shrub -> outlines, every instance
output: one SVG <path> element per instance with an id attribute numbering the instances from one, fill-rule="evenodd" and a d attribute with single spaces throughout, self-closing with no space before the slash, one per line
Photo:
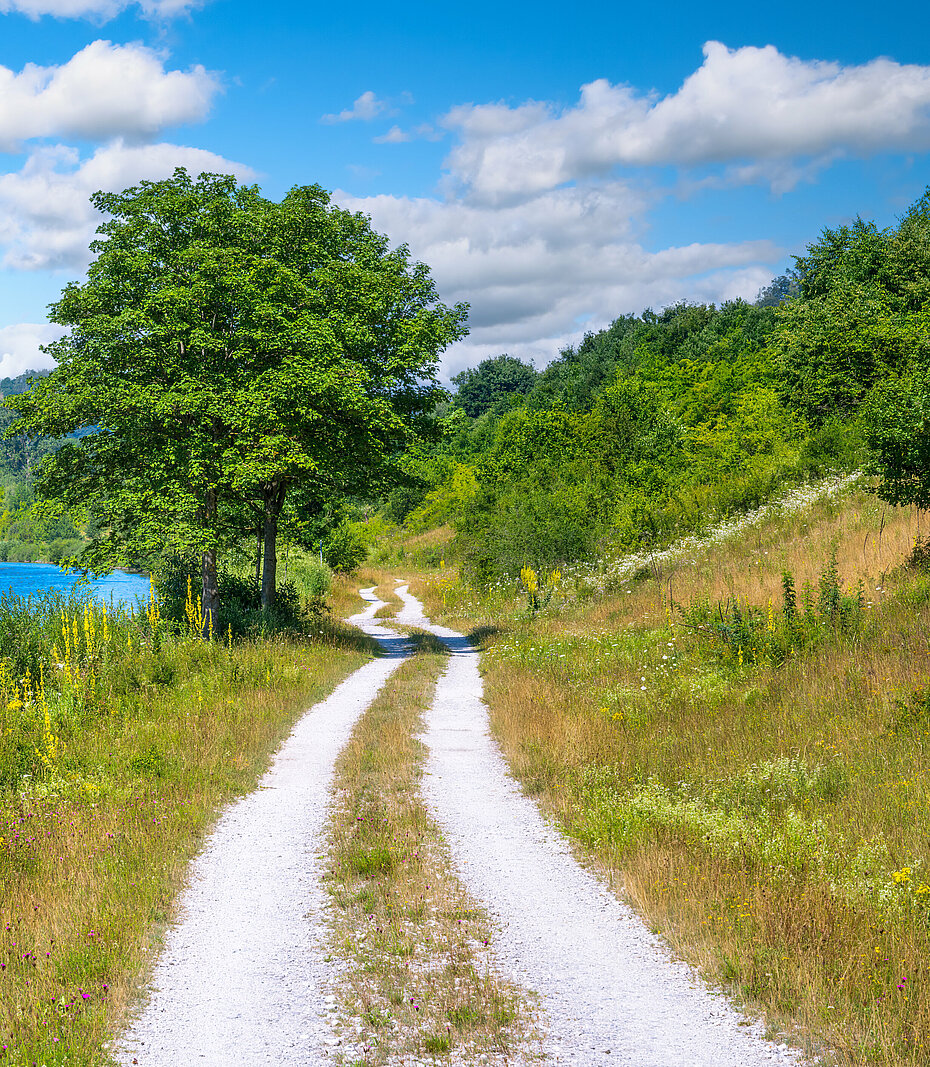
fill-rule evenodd
<path id="1" fill-rule="evenodd" d="M 35 562 L 41 554 L 41 546 L 35 543 L 19 541 L 14 541 L 9 542 L 8 553 L 8 560 L 11 562 Z"/>
<path id="2" fill-rule="evenodd" d="M 356 522 L 343 522 L 326 537 L 323 544 L 323 552 L 326 563 L 337 572 L 348 573 L 356 569 L 368 557 L 368 543 L 363 524 Z"/>
<path id="3" fill-rule="evenodd" d="M 84 546 L 84 541 L 74 538 L 57 538 L 48 544 L 47 556 L 50 563 L 57 563 L 78 557 Z"/>
<path id="4" fill-rule="evenodd" d="M 270 610 L 262 609 L 260 592 L 253 580 L 241 577 L 227 570 L 221 570 L 218 575 L 220 603 L 215 634 L 217 638 L 224 638 L 230 633 L 235 637 L 266 635 L 274 631 L 299 631 L 305 621 L 294 582 L 280 583 L 277 588 L 276 605 Z M 197 598 L 197 582 L 191 578 L 199 571 L 196 560 L 171 557 L 162 561 L 154 581 L 162 617 L 174 631 L 182 630 L 187 623 L 186 606 L 189 588 L 193 587 L 193 598 Z"/>

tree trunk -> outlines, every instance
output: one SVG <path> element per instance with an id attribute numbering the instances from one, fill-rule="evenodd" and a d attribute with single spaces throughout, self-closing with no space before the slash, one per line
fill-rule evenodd
<path id="1" fill-rule="evenodd" d="M 217 552 L 215 546 L 202 554 L 202 584 L 201 601 L 203 620 L 202 635 L 204 639 L 211 639 L 217 630 L 218 621 L 219 595 L 217 575 Z M 215 517 L 217 505 L 216 491 L 211 489 L 207 494 L 205 514 L 208 519 Z"/>
<path id="2" fill-rule="evenodd" d="M 264 554 L 261 593 L 261 605 L 263 609 L 273 608 L 276 598 L 276 555 L 277 515 L 267 511 L 265 518 L 264 527 Z"/>
<path id="3" fill-rule="evenodd" d="M 262 557 L 263 535 L 263 527 L 261 524 L 257 527 L 256 536 L 256 562 L 255 577 L 256 587 L 260 592 L 262 585 Z"/>
<path id="4" fill-rule="evenodd" d="M 276 601 L 276 545 L 278 521 L 286 497 L 287 483 L 276 479 L 267 485 L 264 497 L 264 540 L 263 549 L 264 553 L 261 595 L 261 604 L 264 609 L 272 608 Z"/>

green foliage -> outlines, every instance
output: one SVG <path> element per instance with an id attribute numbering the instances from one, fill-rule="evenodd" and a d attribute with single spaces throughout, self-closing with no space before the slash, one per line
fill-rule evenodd
<path id="1" fill-rule="evenodd" d="M 332 591 L 332 573 L 326 565 L 315 560 L 310 560 L 303 569 L 303 591 L 308 598 L 315 600 L 322 600 Z"/>
<path id="2" fill-rule="evenodd" d="M 326 564 L 335 571 L 345 573 L 353 571 L 368 557 L 369 541 L 363 522 L 343 522 L 330 533 L 323 543 L 323 553 Z"/>
<path id="3" fill-rule="evenodd" d="M 18 477 L 27 478 L 35 467 L 46 455 L 60 447 L 62 441 L 47 436 L 13 435 L 0 437 L 0 469 Z M 3 378 L 0 382 L 0 397 L 4 398 L 19 395 L 29 390 L 35 382 L 49 376 L 50 370 L 31 370 L 12 378 Z M 5 407 L 0 406 L 0 434 L 4 434 L 14 420 L 14 414 Z"/>
<path id="4" fill-rule="evenodd" d="M 544 567 L 587 556 L 606 519 L 603 499 L 586 478 L 590 467 L 582 419 L 564 412 L 534 412 L 519 410 L 504 416 L 492 449 L 476 474 L 478 485 L 467 510 L 455 517 L 463 557 L 471 573 L 481 582 L 502 574 L 518 574 L 527 558 Z"/>
<path id="5" fill-rule="evenodd" d="M 796 271 L 791 271 L 773 279 L 771 283 L 760 290 L 755 301 L 755 307 L 775 307 L 787 299 L 795 297 L 799 294 L 800 288 Z"/>
<path id="6" fill-rule="evenodd" d="M 808 429 L 805 420 L 787 406 L 775 386 L 775 370 L 765 342 L 774 321 L 773 310 L 735 302 L 719 308 L 679 305 L 661 314 L 622 318 L 607 331 L 587 337 L 577 351 L 570 350 L 541 374 L 524 407 L 481 421 L 483 440 L 461 434 L 448 444 L 440 486 L 430 492 L 416 518 L 420 530 L 433 518 L 454 523 L 457 549 L 469 573 L 482 584 L 504 574 L 515 576 L 526 560 L 549 567 L 574 560 L 595 558 L 609 548 L 632 548 L 659 543 L 736 510 L 757 506 L 786 481 L 845 458 L 846 438 L 825 439 L 816 449 L 805 451 Z M 455 454 L 465 459 L 476 485 L 466 494 L 453 491 L 453 470 L 462 481 Z"/>
<path id="7" fill-rule="evenodd" d="M 47 674 L 55 669 L 51 656 L 51 651 L 59 632 L 62 612 L 69 617 L 82 615 L 86 601 L 79 589 L 68 594 L 51 592 L 25 597 L 8 592 L 0 594 L 0 660 L 13 678 L 20 678 L 29 674 L 36 678 L 42 673 Z"/>
<path id="8" fill-rule="evenodd" d="M 784 394 L 814 423 L 834 415 L 852 415 L 876 384 L 912 368 L 926 366 L 930 348 L 924 309 L 930 288 L 928 240 L 930 233 L 930 199 L 926 193 L 905 215 L 897 229 L 882 230 L 859 219 L 852 225 L 824 231 L 819 241 L 809 246 L 807 255 L 797 258 L 800 297 L 779 305 L 772 342 Z"/>
<path id="9" fill-rule="evenodd" d="M 35 503 L 30 473 L 9 473 L 3 476 L 0 500 L 0 560 L 14 562 L 41 562 L 59 563 L 72 559 L 81 553 L 87 542 L 85 534 L 92 526 L 85 513 L 81 517 Z"/>
<path id="10" fill-rule="evenodd" d="M 487 405 L 476 419 L 445 420 L 442 441 L 418 458 L 419 503 L 393 515 L 416 531 L 451 522 L 457 533 L 452 547 L 473 579 L 484 586 L 503 576 L 516 577 L 526 560 L 547 567 L 660 544 L 762 503 L 789 484 L 863 466 L 880 476 L 878 494 L 891 503 L 930 508 L 930 331 L 925 310 L 930 300 L 930 189 L 891 230 L 866 222 L 825 230 L 792 270 L 761 291 L 754 306 L 737 300 L 719 306 L 682 304 L 623 318 L 565 351 L 539 374 L 522 404 L 505 411 Z M 482 382 L 497 361 L 487 361 L 461 380 Z"/>
<path id="11" fill-rule="evenodd" d="M 213 629 L 216 638 L 225 640 L 230 633 L 234 638 L 263 636 L 275 632 L 299 633 L 324 610 L 324 597 L 312 598 L 302 606 L 294 582 L 281 583 L 275 605 L 271 608 L 262 606 L 260 592 L 254 581 L 223 568 L 218 575 L 220 606 Z M 183 633 L 188 625 L 186 606 L 190 594 L 196 597 L 196 582 L 193 577 L 197 570 L 198 560 L 175 555 L 163 559 L 153 580 L 162 616 L 173 633 Z"/>
<path id="12" fill-rule="evenodd" d="M 477 367 L 467 369 L 456 375 L 452 380 L 457 387 L 455 401 L 469 417 L 475 418 L 490 411 L 503 412 L 531 390 L 537 377 L 534 367 L 506 354 L 483 360 Z"/>
<path id="13" fill-rule="evenodd" d="M 425 496 L 419 506 L 407 518 L 407 526 L 413 533 L 443 525 L 468 512 L 478 492 L 479 484 L 474 469 L 470 466 L 454 462 L 450 472 L 442 482 Z"/>
<path id="14" fill-rule="evenodd" d="M 930 367 L 918 369 L 880 383 L 869 398 L 865 406 L 866 442 L 871 450 L 869 469 L 882 477 L 877 492 L 881 498 L 893 504 L 911 504 L 923 509 L 930 507 L 930 435 L 928 421 L 930 414 Z"/>
<path id="15" fill-rule="evenodd" d="M 105 215 L 85 284 L 68 284 L 50 316 L 71 332 L 49 348 L 59 363 L 51 375 L 8 403 L 20 416 L 10 433 L 58 437 L 93 428 L 45 459 L 35 482 L 39 495 L 66 508 L 90 507 L 100 526 L 81 558 L 95 572 L 172 553 L 203 559 L 202 600 L 207 616 L 217 611 L 216 554 L 262 525 L 265 544 L 264 604 L 274 604 L 277 530 L 289 493 L 305 494 L 317 506 L 327 493 L 357 491 L 388 477 L 391 462 L 441 394 L 434 381 L 437 353 L 464 334 L 465 308 L 441 305 L 427 269 L 371 229 L 368 217 L 339 210 L 319 186 L 295 187 L 277 204 L 226 175 L 202 175 L 196 181 L 180 168 L 172 178 L 113 193 L 96 193 L 92 202 Z"/>

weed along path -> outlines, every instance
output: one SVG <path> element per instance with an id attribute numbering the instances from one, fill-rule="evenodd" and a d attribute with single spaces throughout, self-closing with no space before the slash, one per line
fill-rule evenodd
<path id="1" fill-rule="evenodd" d="M 356 722 L 407 654 L 407 643 L 373 621 L 381 602 L 367 589 L 368 609 L 350 620 L 379 641 L 386 654 L 359 669 L 301 718 L 256 790 L 227 809 L 192 867 L 189 886 L 180 900 L 180 921 L 168 934 L 152 978 L 153 992 L 137 1021 L 121 1036 L 114 1051 L 118 1062 L 153 1067 L 257 1067 L 263 1065 L 305 1067 L 325 1060 L 328 967 L 324 955 L 321 841 L 328 812 L 335 760 L 347 741 Z"/>
<path id="2" fill-rule="evenodd" d="M 418 601 L 402 585 L 396 592 L 405 605 L 396 621 L 429 630 L 446 641 L 452 655 L 426 716 L 424 740 L 429 751 L 423 788 L 427 807 L 440 826 L 466 889 L 501 925 L 495 943 L 498 959 L 509 979 L 541 995 L 545 1051 L 550 1061 L 580 1067 L 613 1063 L 629 1067 L 746 1067 L 797 1062 L 796 1052 L 762 1039 L 760 1023 L 748 1024 L 722 995 L 710 992 L 691 968 L 675 960 L 635 913 L 575 861 L 564 839 L 548 824 L 512 778 L 490 734 L 477 653 L 459 633 L 429 624 Z"/>

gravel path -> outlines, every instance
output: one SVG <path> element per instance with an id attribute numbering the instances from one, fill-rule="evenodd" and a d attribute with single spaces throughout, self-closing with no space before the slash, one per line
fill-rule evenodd
<path id="1" fill-rule="evenodd" d="M 326 991 L 332 976 L 324 957 L 322 858 L 318 854 L 329 807 L 334 762 L 358 719 L 408 652 L 404 641 L 372 620 L 381 603 L 371 590 L 361 591 L 370 607 L 350 620 L 380 641 L 386 655 L 361 667 L 300 719 L 256 791 L 227 808 L 191 869 L 190 884 L 181 897 L 181 922 L 170 930 L 153 975 L 153 992 L 141 1016 L 122 1036 L 114 1053 L 119 1063 L 155 1067 L 186 1067 L 193 1064 L 215 1067 L 307 1067 L 327 1060 Z"/>
<path id="2" fill-rule="evenodd" d="M 466 889 L 498 920 L 502 931 L 495 939 L 496 955 L 505 973 L 518 983 L 541 994 L 549 1028 L 543 1046 L 552 1061 L 582 1067 L 591 1064 L 621 1064 L 625 1067 L 746 1067 L 798 1063 L 796 1052 L 763 1040 L 759 1023 L 748 1024 L 722 994 L 710 992 L 690 966 L 673 959 L 664 944 L 646 928 L 641 919 L 576 862 L 564 838 L 543 820 L 535 804 L 520 791 L 490 734 L 477 653 L 457 632 L 429 624 L 418 601 L 403 586 L 396 591 L 405 604 L 397 621 L 427 629 L 446 640 L 453 654 L 426 718 L 425 742 L 429 751 L 424 787 L 426 803 L 442 829 Z"/>
<path id="3" fill-rule="evenodd" d="M 397 591 L 404 604 L 397 622 L 426 629 L 445 639 L 452 654 L 424 723 L 429 754 L 424 787 L 425 801 L 444 832 L 463 883 L 500 925 L 494 955 L 509 979 L 541 994 L 547 1032 L 544 1047 L 550 1061 L 574 1066 L 617 1064 L 626 1067 L 748 1067 L 798 1063 L 794 1052 L 761 1039 L 759 1024 L 748 1025 L 721 994 L 712 994 L 689 967 L 674 959 L 640 919 L 576 862 L 564 839 L 542 819 L 534 803 L 521 793 L 490 736 L 476 651 L 460 633 L 430 624 L 405 585 Z M 372 619 L 381 604 L 371 589 L 361 591 L 369 609 L 350 620 L 379 640 L 386 654 L 355 672 L 300 720 L 255 792 L 227 808 L 192 868 L 189 886 L 181 897 L 181 921 L 169 931 L 153 976 L 153 991 L 139 1019 L 122 1035 L 114 1051 L 119 1063 L 148 1067 L 260 1067 L 310 1067 L 331 1061 L 333 1034 L 326 1021 L 335 997 L 325 995 L 336 975 L 325 959 L 323 858 L 317 854 L 330 808 L 334 763 L 356 722 L 409 651 L 407 643 Z"/>

